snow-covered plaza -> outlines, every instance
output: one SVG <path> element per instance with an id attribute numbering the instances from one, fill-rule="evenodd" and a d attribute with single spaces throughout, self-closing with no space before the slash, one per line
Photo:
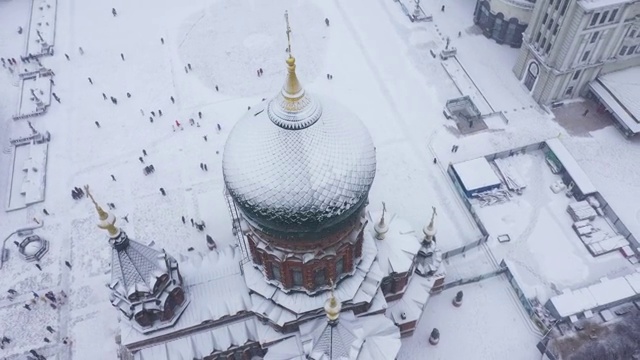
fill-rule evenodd
<path id="1" fill-rule="evenodd" d="M 25 360 L 31 348 L 53 360 L 118 358 L 119 314 L 109 301 L 111 250 L 103 232 L 96 228 L 97 219 L 90 200 L 73 200 L 71 190 L 89 184 L 98 203 L 116 205 L 111 211 L 131 238 L 155 243 L 182 262 L 208 252 L 205 233 L 214 238 L 219 249 L 235 244 L 222 173 L 222 154 L 229 131 L 242 114 L 280 90 L 284 78 L 287 38 L 282 14 L 288 9 L 300 81 L 311 91 L 338 100 L 361 118 L 372 136 L 377 156 L 376 176 L 369 194 L 370 207 L 378 211 L 384 201 L 388 210 L 400 214 L 417 230 L 427 225 L 433 206 L 438 212 L 438 245 L 444 252 L 476 242 L 482 235 L 445 172 L 448 164 L 558 137 L 633 234 L 640 235 L 640 139 L 625 139 L 611 123 L 581 132 L 564 128 L 551 112 L 538 106 L 511 71 L 519 50 L 496 44 L 473 26 L 474 0 L 450 0 L 444 13 L 439 2 L 420 2 L 426 14 L 433 14 L 433 22 L 410 22 L 394 0 L 307 1 L 281 0 L 116 1 L 112 2 L 76 1 L 0 0 L 0 57 L 19 59 L 14 71 L 0 70 L 0 204 L 7 205 L 11 196 L 20 196 L 12 186 L 13 150 L 8 139 L 30 135 L 28 119 L 38 131 L 52 134 L 46 158 L 45 201 L 10 212 L 0 211 L 0 236 L 10 253 L 0 269 L 0 335 L 14 340 L 0 351 L 0 358 Z M 403 339 L 398 359 L 535 359 L 541 356 L 535 346 L 539 338 L 503 275 L 431 296 L 413 337 Z M 616 253 L 592 258 L 576 237 L 573 244 L 557 234 L 571 229 L 559 229 L 554 217 L 568 217 L 563 207 L 544 207 L 555 201 L 540 191 L 524 194 L 521 206 L 509 206 L 485 215 L 492 237 L 508 231 L 524 240 L 502 245 L 493 239 L 468 256 L 449 259 L 458 278 L 468 278 L 494 270 L 503 257 L 524 263 L 533 288 L 542 283 L 539 295 L 552 296 L 551 286 L 578 288 L 605 276 L 618 276 L 635 268 Z M 42 34 L 54 44 L 55 55 L 39 57 L 42 65 L 55 73 L 50 91 L 61 101 L 52 101 L 43 115 L 15 120 L 24 86 L 17 75 L 30 65 L 19 62 L 34 46 L 27 31 L 17 34 L 18 27 L 29 29 L 33 4 L 54 4 L 55 16 L 45 15 L 56 26 L 42 25 L 56 34 Z M 442 112 L 447 100 L 469 94 L 483 114 L 500 113 L 485 120 L 490 129 L 463 137 Z M 20 238 L 12 232 L 43 223 L 35 232 L 49 241 L 49 250 L 37 267 L 19 257 L 13 242 Z M 532 188 L 548 186 L 534 177 L 542 175 L 544 161 L 532 155 L 526 175 Z M 444 65 L 429 52 L 443 49 L 448 36 L 459 53 Z M 40 296 L 49 291 L 69 297 L 55 308 L 40 299 L 26 309 L 37 292 Z M 435 348 L 426 341 L 433 326 L 441 329 L 442 340 Z M 451 307 L 451 299 L 462 288 L 467 293 L 462 308 Z M 208 224 L 204 234 L 188 224 L 190 219 Z M 583 103 L 577 103 L 574 116 L 578 122 Z M 142 170 L 152 164 L 157 171 L 146 175 Z M 7 289 L 14 289 L 18 295 L 11 301 Z M 542 241 L 526 242 L 529 235 Z"/>

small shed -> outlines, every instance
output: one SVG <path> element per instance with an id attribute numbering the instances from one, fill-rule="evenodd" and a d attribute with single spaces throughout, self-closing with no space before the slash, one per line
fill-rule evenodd
<path id="1" fill-rule="evenodd" d="M 502 183 L 500 179 L 485 157 L 481 157 L 476 159 L 470 160 L 452 165 L 453 171 L 458 181 L 461 185 L 467 197 L 471 197 L 476 194 L 492 190 L 500 187 Z"/>

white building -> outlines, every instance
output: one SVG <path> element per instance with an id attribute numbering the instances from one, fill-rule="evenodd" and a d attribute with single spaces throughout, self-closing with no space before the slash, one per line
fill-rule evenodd
<path id="1" fill-rule="evenodd" d="M 525 32 L 520 54 L 513 71 L 540 104 L 546 104 L 589 94 L 590 84 L 606 74 L 640 65 L 640 2 L 624 0 L 539 0 L 536 5 L 528 28 Z M 605 106 L 611 113 L 618 113 L 611 107 Z M 638 116 L 631 110 L 631 118 L 635 117 L 637 123 Z"/>

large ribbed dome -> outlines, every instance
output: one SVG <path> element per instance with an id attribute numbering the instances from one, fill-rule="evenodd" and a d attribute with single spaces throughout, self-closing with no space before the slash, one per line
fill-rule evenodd
<path id="1" fill-rule="evenodd" d="M 358 210 L 366 201 L 376 170 L 375 150 L 370 134 L 355 114 L 334 101 L 306 93 L 299 84 L 295 74 L 295 60 L 291 57 L 287 60 L 289 73 L 283 90 L 273 99 L 254 107 L 238 121 L 229 136 L 224 150 L 223 169 L 226 186 L 238 206 L 249 220 L 266 232 L 286 234 L 319 232 L 341 222 Z"/>

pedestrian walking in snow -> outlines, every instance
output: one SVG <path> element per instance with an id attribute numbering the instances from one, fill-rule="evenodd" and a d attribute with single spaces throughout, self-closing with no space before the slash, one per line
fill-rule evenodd
<path id="1" fill-rule="evenodd" d="M 327 27 L 330 26 L 330 22 L 328 18 L 325 18 L 325 23 Z"/>
<path id="2" fill-rule="evenodd" d="M 35 266 L 41 271 L 42 271 L 42 267 L 38 264 L 36 262 Z"/>
<path id="3" fill-rule="evenodd" d="M 50 332 L 50 333 L 54 333 L 55 332 L 53 328 L 50 326 L 46 326 L 46 330 Z"/>
<path id="4" fill-rule="evenodd" d="M 162 195 L 165 196 L 166 196 L 166 194 L 165 189 L 161 187 L 160 189 L 159 189 Z"/>
<path id="5" fill-rule="evenodd" d="M 189 74 L 188 73 L 188 69 L 187 66 L 184 67 L 185 73 Z"/>
<path id="6" fill-rule="evenodd" d="M 204 164 L 204 170 L 207 171 L 208 171 L 208 168 L 206 164 Z"/>
<path id="7" fill-rule="evenodd" d="M 145 149 L 143 149 L 142 152 L 144 156 L 147 156 L 147 153 Z"/>
<path id="8" fill-rule="evenodd" d="M 584 117 L 589 113 L 589 109 L 587 109 L 583 112 L 582 116 Z"/>
<path id="9" fill-rule="evenodd" d="M 72 267 L 69 261 L 65 261 L 65 264 L 70 270 Z"/>
<path id="10" fill-rule="evenodd" d="M 116 181 L 116 179 L 114 175 L 112 174 L 110 175 L 113 181 Z"/>
<path id="11" fill-rule="evenodd" d="M 69 55 L 65 53 L 66 54 L 64 54 L 67 60 L 69 61 L 70 59 Z"/>
<path id="12" fill-rule="evenodd" d="M 155 115 L 155 111 L 151 111 L 152 116 L 156 117 L 155 116 L 157 115 Z"/>
<path id="13" fill-rule="evenodd" d="M 200 166 L 201 170 L 205 170 L 204 169 L 203 163 L 200 163 Z"/>
<path id="14" fill-rule="evenodd" d="M 184 225 L 185 223 L 186 225 L 186 220 L 184 216 L 182 216 L 181 219 Z"/>
<path id="15" fill-rule="evenodd" d="M 56 84 L 55 83 L 53 79 L 54 78 L 50 78 L 50 82 L 52 86 Z"/>
<path id="16" fill-rule="evenodd" d="M 177 120 L 175 120 L 175 123 L 178 128 L 181 126 L 180 122 Z"/>
<path id="17" fill-rule="evenodd" d="M 79 47 L 79 53 L 82 55 L 84 55 L 84 51 L 82 47 Z"/>
<path id="18" fill-rule="evenodd" d="M 217 126 L 217 130 L 220 131 L 221 131 L 221 126 L 218 122 Z"/>
<path id="19" fill-rule="evenodd" d="M 200 110 L 198 113 L 199 119 L 202 119 L 202 113 Z"/>
<path id="20" fill-rule="evenodd" d="M 218 85 L 215 86 L 216 91 L 219 91 Z"/>
<path id="21" fill-rule="evenodd" d="M 189 70 L 192 70 L 192 67 L 190 63 L 187 64 Z"/>
<path id="22" fill-rule="evenodd" d="M 441 12 L 445 12 L 445 5 L 442 5 L 441 10 Z"/>
<path id="23" fill-rule="evenodd" d="M 192 217 L 190 220 L 192 227 L 194 226 L 194 221 Z"/>
<path id="24" fill-rule="evenodd" d="M 112 209 L 116 209 L 116 207 L 114 203 L 109 203 L 110 208 Z"/>
<path id="25" fill-rule="evenodd" d="M 192 127 L 195 123 L 192 117 L 191 119 L 190 117 L 189 122 Z"/>
<path id="26" fill-rule="evenodd" d="M 112 8 L 112 14 L 115 18 L 117 16 L 117 12 L 115 8 Z"/>
<path id="27" fill-rule="evenodd" d="M 453 145 L 451 149 L 452 154 L 455 150 L 455 145 Z"/>
<path id="28" fill-rule="evenodd" d="M 150 122 L 153 123 L 154 121 L 153 122 L 153 117 L 149 117 Z"/>
<path id="29" fill-rule="evenodd" d="M 204 135 L 203 137 L 205 141 L 208 141 L 207 135 Z"/>
<path id="30" fill-rule="evenodd" d="M 49 212 L 45 209 L 43 209 L 43 213 L 48 216 L 49 214 Z"/>
<path id="31" fill-rule="evenodd" d="M 93 81 L 92 81 L 91 77 L 88 77 L 88 81 L 91 82 L 89 83 L 93 85 Z"/>
<path id="32" fill-rule="evenodd" d="M 140 109 L 140 112 L 142 116 L 144 116 L 144 112 L 143 109 Z"/>
<path id="33" fill-rule="evenodd" d="M 105 93 L 102 93 L 103 99 L 103 100 L 107 100 L 107 97 Z"/>
<path id="34" fill-rule="evenodd" d="M 461 35 L 461 31 L 458 32 L 458 36 L 460 39 Z"/>
<path id="35" fill-rule="evenodd" d="M 260 77 L 260 72 L 258 69 L 256 72 L 258 77 Z"/>
<path id="36" fill-rule="evenodd" d="M 28 310 L 31 311 L 31 309 L 29 305 L 28 304 L 24 304 L 23 307 Z"/>
<path id="37" fill-rule="evenodd" d="M 175 104 L 175 100 L 173 96 L 170 96 L 170 98 L 171 102 Z"/>
<path id="38" fill-rule="evenodd" d="M 50 343 L 50 340 L 46 337 L 44 337 L 44 341 L 47 343 Z"/>
<path id="39" fill-rule="evenodd" d="M 162 37 L 160 38 L 161 44 L 164 44 L 164 39 Z"/>
<path id="40" fill-rule="evenodd" d="M 139 161 L 142 163 L 144 163 L 143 157 L 139 157 Z"/>
<path id="41" fill-rule="evenodd" d="M 126 94 L 128 98 L 131 98 L 131 95 L 128 91 Z"/>
<path id="42" fill-rule="evenodd" d="M 124 62 L 125 58 L 123 53 L 119 54 L 121 55 L 121 58 Z"/>
<path id="43" fill-rule="evenodd" d="M 163 114 L 161 109 L 158 110 L 158 115 L 161 117 Z"/>
<path id="44" fill-rule="evenodd" d="M 437 158 L 434 157 L 433 160 L 433 164 L 437 164 Z"/>

